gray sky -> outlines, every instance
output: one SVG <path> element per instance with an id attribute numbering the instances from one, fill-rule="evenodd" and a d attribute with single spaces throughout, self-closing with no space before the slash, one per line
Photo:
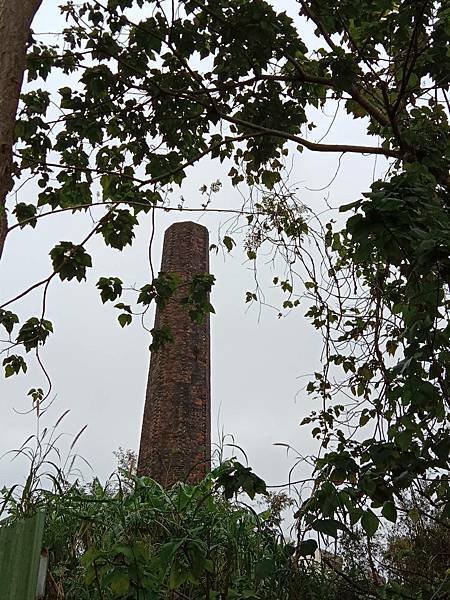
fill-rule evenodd
<path id="1" fill-rule="evenodd" d="M 49 290 L 47 316 L 54 323 L 55 333 L 42 351 L 42 357 L 52 378 L 54 402 L 40 426 L 52 426 L 66 409 L 71 409 L 58 431 L 75 435 L 85 424 L 89 425 L 75 448 L 92 466 L 94 472 L 102 478 L 108 477 L 115 465 L 113 451 L 121 447 L 137 450 L 149 360 L 149 338 L 138 322 L 122 330 L 117 322 L 117 310 L 101 303 L 95 284 L 100 276 L 118 276 L 126 283 L 141 286 L 149 281 L 148 246 L 150 223 L 149 217 L 142 219 L 133 247 L 122 252 L 107 248 L 100 239 L 91 241 L 87 248 L 95 263 L 85 283 L 53 281 Z M 320 357 L 320 340 L 304 317 L 308 304 L 303 304 L 285 318 L 279 319 L 273 310 L 245 305 L 245 292 L 254 287 L 254 273 L 244 254 L 237 247 L 229 256 L 211 254 L 211 271 L 218 278 L 211 298 L 217 314 L 212 317 L 212 400 L 214 441 L 218 442 L 218 430 L 234 436 L 235 442 L 245 449 L 251 466 L 272 485 L 285 482 L 295 457 L 273 443 L 290 443 L 303 454 L 314 452 L 316 447 L 307 430 L 299 427 L 299 422 L 314 406 L 301 389 L 308 379 L 303 376 L 318 368 Z M 0 300 L 4 301 L 50 273 L 49 250 L 61 240 L 81 240 L 92 224 L 88 215 L 70 216 L 56 215 L 40 220 L 36 229 L 14 230 L 9 237 L 0 267 Z M 291 184 L 297 183 L 299 199 L 317 213 L 325 208 L 324 195 L 334 207 L 352 201 L 369 188 L 373 178 L 374 159 L 361 156 L 344 156 L 336 179 L 326 191 L 312 192 L 305 188 L 323 188 L 332 178 L 338 165 L 338 156 L 305 152 L 296 155 L 290 179 Z M 36 414 L 16 414 L 30 409 L 28 389 L 45 385 L 41 372 L 31 367 L 26 375 L 0 381 L 0 454 L 17 447 L 36 430 Z M 200 186 L 220 178 L 224 187 L 214 198 L 212 206 L 218 208 L 239 207 L 243 198 L 226 181 L 229 167 L 207 160 L 190 170 L 182 191 L 187 207 L 201 205 Z M 327 137 L 326 142 L 365 143 L 364 120 L 353 121 L 342 113 L 336 120 Z M 153 262 L 158 269 L 164 230 L 175 220 L 198 220 L 199 215 L 157 211 Z M 33 27 L 36 32 L 58 31 L 64 26 L 53 1 L 47 0 L 39 12 Z M 11 461 L 8 456 L 0 460 L 0 485 L 21 482 L 28 468 L 23 460 Z M 259 259 L 257 275 L 270 303 L 282 298 L 271 286 L 273 276 L 281 273 Z M 15 309 L 23 316 L 40 314 L 41 293 L 28 295 Z M 328 130 L 335 109 L 331 105 L 326 115 L 317 113 L 318 127 L 309 135 L 316 142 Z M 208 214 L 199 218 L 208 228 L 213 243 L 224 216 Z M 18 192 L 17 201 L 34 202 L 37 188 L 32 182 Z M 377 175 L 385 169 L 386 163 L 379 159 L 376 169 Z M 58 442 L 63 449 L 72 438 L 66 436 Z M 180 192 L 175 190 L 170 200 L 178 204 Z M 293 476 L 301 476 L 308 471 L 300 466 Z M 282 2 L 277 5 L 287 9 L 294 3 Z M 93 473 L 80 463 L 87 478 Z M 57 81 L 52 84 L 56 89 L 63 84 Z"/>

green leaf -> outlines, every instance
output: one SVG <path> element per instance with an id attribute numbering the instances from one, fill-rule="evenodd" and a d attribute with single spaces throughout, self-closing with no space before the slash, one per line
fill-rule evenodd
<path id="1" fill-rule="evenodd" d="M 361 525 L 364 530 L 369 537 L 373 536 L 377 530 L 379 526 L 379 520 L 377 516 L 369 509 L 363 513 L 361 520 Z"/>
<path id="2" fill-rule="evenodd" d="M 362 427 L 366 425 L 369 421 L 371 417 L 370 416 L 367 412 L 365 413 L 363 412 L 360 416 L 359 422 L 359 426 Z"/>
<path id="3" fill-rule="evenodd" d="M 169 582 L 169 589 L 174 590 L 178 589 L 182 585 L 188 580 L 189 574 L 189 569 L 185 567 L 182 563 L 175 561 L 172 566 L 170 571 Z"/>
<path id="4" fill-rule="evenodd" d="M 118 320 L 122 328 L 132 323 L 132 315 L 128 313 L 122 313 L 118 316 Z"/>
<path id="5" fill-rule="evenodd" d="M 177 540 L 173 540 L 164 544 L 161 548 L 159 552 L 159 559 L 162 563 L 165 566 L 169 565 L 173 558 L 180 548 L 184 542 L 183 538 Z"/>
<path id="6" fill-rule="evenodd" d="M 287 281 L 282 281 L 280 284 L 281 287 L 284 292 L 291 293 L 293 292 L 293 288 L 292 284 L 289 281 L 285 280 Z"/>
<path id="7" fill-rule="evenodd" d="M 356 118 L 361 118 L 367 116 L 367 113 L 365 109 L 358 103 L 352 100 L 347 100 L 346 104 L 345 104 L 347 112 L 347 113 L 351 114 Z"/>
<path id="8" fill-rule="evenodd" d="M 44 395 L 42 388 L 33 388 L 28 391 L 27 395 L 32 397 L 33 402 L 35 403 L 40 401 L 43 399 Z"/>
<path id="9" fill-rule="evenodd" d="M 255 566 L 255 576 L 258 581 L 260 581 L 272 575 L 275 568 L 275 562 L 273 558 L 269 557 L 270 558 L 265 558 L 257 563 Z"/>
<path id="10" fill-rule="evenodd" d="M 261 175 L 261 180 L 264 185 L 270 190 L 272 190 L 275 184 L 281 180 L 281 176 L 279 172 L 275 171 L 264 170 Z"/>
<path id="11" fill-rule="evenodd" d="M 411 520 L 413 523 L 417 523 L 419 521 L 420 517 L 420 513 L 418 509 L 414 507 L 408 511 L 408 516 Z"/>
<path id="12" fill-rule="evenodd" d="M 398 433 L 395 437 L 396 442 L 401 449 L 404 450 L 408 450 L 411 444 L 412 440 L 412 432 L 409 430 L 405 430 L 403 431 Z"/>
<path id="13" fill-rule="evenodd" d="M 33 316 L 24 323 L 18 333 L 16 341 L 24 345 L 26 352 L 41 345 L 45 344 L 49 334 L 54 331 L 51 322 L 44 319 L 39 319 Z"/>
<path id="14" fill-rule="evenodd" d="M 128 593 L 130 586 L 130 581 L 129 577 L 127 573 L 122 571 L 115 571 L 110 580 L 110 588 L 113 594 L 118 597 L 122 597 Z"/>
<path id="15" fill-rule="evenodd" d="M 145 286 L 141 290 L 138 301 L 144 304 L 149 304 L 154 298 L 159 308 L 164 308 L 175 293 L 181 282 L 180 276 L 177 273 L 161 272 L 158 277 L 153 280 L 151 286 Z M 196 291 L 194 281 L 189 284 L 190 294 L 200 293 L 200 288 Z M 198 275 L 195 280 L 199 282 L 204 275 Z M 205 291 L 206 295 L 208 293 L 206 289 Z"/>
<path id="16" fill-rule="evenodd" d="M 181 300 L 181 303 L 185 305 L 188 309 L 189 315 L 192 321 L 199 324 L 203 322 L 206 316 L 210 313 L 215 313 L 214 309 L 209 300 L 212 287 L 215 283 L 215 279 L 214 275 L 207 273 L 194 275 L 194 276 L 188 288 L 188 295 Z"/>
<path id="17" fill-rule="evenodd" d="M 216 487 L 222 487 L 224 498 L 229 499 L 241 491 L 246 492 L 252 500 L 256 494 L 267 494 L 267 490 L 265 482 L 253 472 L 250 467 L 245 467 L 236 460 L 231 460 L 222 464 L 219 471 L 216 482 Z"/>
<path id="18" fill-rule="evenodd" d="M 325 535 L 331 536 L 335 538 L 337 537 L 337 530 L 347 531 L 346 526 L 334 519 L 316 519 L 311 525 L 314 530 Z"/>
<path id="19" fill-rule="evenodd" d="M 13 211 L 21 228 L 22 228 L 28 225 L 35 229 L 37 222 L 36 216 L 37 207 L 34 205 L 21 202 L 16 205 Z"/>
<path id="20" fill-rule="evenodd" d="M 81 246 L 74 245 L 72 242 L 63 241 L 53 248 L 50 253 L 54 270 L 59 276 L 61 280 L 71 280 L 75 277 L 79 282 L 86 278 L 86 269 L 92 266 L 92 261 L 90 255 L 86 253 L 85 249 Z"/>
<path id="21" fill-rule="evenodd" d="M 298 551 L 300 556 L 310 556 L 314 555 L 314 554 L 317 549 L 318 545 L 316 540 L 312 539 L 308 539 L 301 542 L 298 547 Z"/>
<path id="22" fill-rule="evenodd" d="M 397 519 L 397 511 L 395 505 L 392 501 L 386 501 L 383 505 L 382 511 L 382 515 L 387 519 L 392 522 L 395 523 Z"/>
<path id="23" fill-rule="evenodd" d="M 98 289 L 100 290 L 100 294 L 102 302 L 104 303 L 108 301 L 115 301 L 122 293 L 122 286 L 123 282 L 118 278 L 114 277 L 104 278 L 106 277 L 101 277 L 96 284 Z"/>
<path id="24" fill-rule="evenodd" d="M 13 355 L 6 357 L 3 361 L 3 365 L 5 368 L 5 376 L 6 378 L 19 373 L 22 370 L 25 374 L 27 370 L 27 365 L 22 357 L 18 355 Z"/>
<path id="25" fill-rule="evenodd" d="M 149 348 L 152 352 L 156 352 L 162 349 L 166 344 L 174 342 L 174 338 L 172 333 L 168 325 L 165 325 L 160 328 L 153 328 L 151 331 L 152 338 L 152 342 Z"/>
<path id="26" fill-rule="evenodd" d="M 232 248 L 236 245 L 235 241 L 230 237 L 229 236 L 225 236 L 223 239 L 223 243 L 229 252 L 231 252 Z"/>
<path id="27" fill-rule="evenodd" d="M 127 245 L 131 245 L 135 236 L 134 232 L 134 228 L 138 223 L 137 218 L 127 210 L 122 209 L 111 212 L 105 220 L 102 223 L 99 229 L 102 234 L 106 244 L 114 248 L 121 250 Z"/>
<path id="28" fill-rule="evenodd" d="M 6 330 L 10 335 L 12 332 L 15 324 L 19 323 L 19 319 L 17 315 L 9 311 L 0 308 L 0 323 Z"/>
<path id="29" fill-rule="evenodd" d="M 362 202 L 362 200 L 358 200 L 344 205 L 341 205 L 339 208 L 339 212 L 345 212 L 354 209 L 359 208 Z"/>

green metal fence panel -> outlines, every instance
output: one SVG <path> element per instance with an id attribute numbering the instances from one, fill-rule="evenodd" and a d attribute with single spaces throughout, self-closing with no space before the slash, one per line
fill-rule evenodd
<path id="1" fill-rule="evenodd" d="M 45 516 L 42 511 L 32 517 L 6 526 L 0 526 L 0 600 L 35 600 L 38 574 L 41 551 Z"/>

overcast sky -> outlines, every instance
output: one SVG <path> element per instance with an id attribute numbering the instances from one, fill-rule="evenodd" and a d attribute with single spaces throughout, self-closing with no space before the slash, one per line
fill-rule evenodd
<path id="1" fill-rule="evenodd" d="M 142 218 L 133 247 L 120 252 L 106 248 L 101 239 L 91 241 L 87 249 L 95 262 L 85 283 L 53 281 L 49 290 L 47 316 L 54 323 L 55 333 L 41 353 L 53 383 L 53 403 L 40 425 L 51 426 L 65 410 L 71 409 L 58 430 L 74 436 L 85 424 L 86 429 L 76 445 L 77 451 L 92 465 L 93 471 L 80 464 L 87 479 L 94 473 L 104 480 L 116 466 L 113 451 L 121 447 L 134 450 L 138 447 L 149 360 L 149 337 L 137 322 L 124 330 L 117 324 L 117 310 L 101 303 L 95 284 L 100 276 L 118 276 L 126 283 L 140 286 L 149 281 L 148 249 L 150 218 Z M 307 380 L 304 376 L 318 368 L 320 356 L 320 340 L 304 316 L 308 304 L 302 305 L 285 318 L 279 319 L 275 310 L 245 305 L 245 292 L 255 286 L 252 266 L 238 247 L 228 256 L 211 254 L 211 271 L 217 279 L 212 298 L 216 313 L 211 320 L 212 352 L 212 432 L 216 444 L 221 432 L 233 435 L 235 442 L 245 449 L 251 466 L 270 484 L 280 484 L 286 481 L 295 457 L 274 443 L 292 444 L 304 455 L 315 451 L 315 445 L 306 429 L 299 427 L 299 421 L 315 407 L 302 390 Z M 56 215 L 40 220 L 36 229 L 14 230 L 8 238 L 0 269 L 0 300 L 4 301 L 50 273 L 49 250 L 61 240 L 81 240 L 92 224 L 88 215 L 68 216 Z M 373 157 L 344 156 L 336 180 L 324 191 L 314 192 L 307 189 L 323 188 L 332 178 L 338 165 L 338 156 L 305 152 L 296 156 L 290 178 L 290 185 L 296 184 L 298 198 L 317 213 L 325 208 L 324 197 L 334 206 L 352 201 L 369 188 L 374 172 L 382 173 L 386 165 L 381 159 L 375 166 Z M 0 381 L 0 454 L 17 447 L 36 430 L 36 414 L 17 414 L 30 410 L 29 388 L 46 385 L 39 369 L 30 368 L 27 375 Z M 220 178 L 223 183 L 222 191 L 214 197 L 212 207 L 238 208 L 242 201 L 240 193 L 226 182 L 228 167 L 206 160 L 190 170 L 182 191 L 187 206 L 195 207 L 202 203 L 199 187 Z M 157 212 L 153 259 L 158 269 L 164 230 L 175 220 L 198 220 L 209 228 L 212 243 L 217 237 L 218 229 L 226 220 L 223 216 Z M 326 139 L 330 143 L 365 143 L 364 120 L 354 122 L 343 113 L 335 121 Z M 59 31 L 64 27 L 53 0 L 47 0 L 42 6 L 32 28 L 37 32 Z M 11 461 L 9 455 L 0 460 L 0 486 L 22 482 L 27 467 L 23 460 Z M 273 268 L 262 259 L 258 263 L 259 279 L 269 301 L 279 301 L 280 295 L 271 288 Z M 28 295 L 15 309 L 24 317 L 39 314 L 41 293 Z M 318 114 L 318 127 L 309 138 L 318 141 L 328 129 L 334 112 L 331 105 L 326 114 Z M 37 187 L 32 182 L 18 192 L 16 201 L 35 202 Z M 175 189 L 170 202 L 178 205 L 180 192 Z M 282 7 L 290 9 L 295 3 L 282 2 Z M 305 470 L 300 467 L 293 476 L 305 474 Z M 306 36 L 312 36 L 310 29 L 305 28 Z"/>

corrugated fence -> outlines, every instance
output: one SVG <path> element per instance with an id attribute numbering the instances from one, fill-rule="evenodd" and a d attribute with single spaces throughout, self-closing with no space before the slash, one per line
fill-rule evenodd
<path id="1" fill-rule="evenodd" d="M 0 526 L 0 600 L 35 600 L 37 592 L 37 584 L 42 546 L 42 540 L 45 516 L 42 511 L 32 517 L 7 526 Z"/>

